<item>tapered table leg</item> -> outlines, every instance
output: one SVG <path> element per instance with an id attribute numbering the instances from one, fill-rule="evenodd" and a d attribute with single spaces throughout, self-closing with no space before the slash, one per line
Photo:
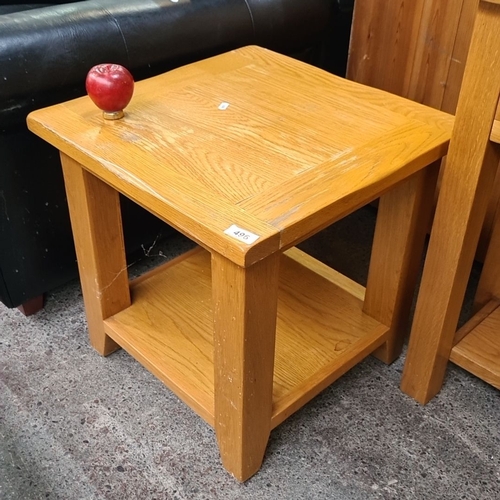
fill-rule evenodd
<path id="1" fill-rule="evenodd" d="M 381 197 L 379 207 L 364 304 L 364 311 L 390 328 L 386 342 L 372 354 L 387 363 L 391 363 L 400 355 L 407 330 L 409 317 L 424 246 L 426 233 L 429 229 L 433 206 L 433 200 L 440 161 L 418 173 Z"/>
<path id="2" fill-rule="evenodd" d="M 120 347 L 104 333 L 103 320 L 129 306 L 130 296 L 118 192 L 85 170 L 73 159 L 61 154 L 61 158 L 80 276 L 91 344 L 101 355 L 107 355 Z"/>
<path id="3" fill-rule="evenodd" d="M 215 428 L 223 464 L 238 480 L 244 481 L 257 472 L 261 465 L 271 429 L 272 399 L 279 261 L 279 254 L 272 255 L 248 268 L 242 268 L 214 252 L 212 256 L 212 272 L 214 328 L 215 412 Z"/>

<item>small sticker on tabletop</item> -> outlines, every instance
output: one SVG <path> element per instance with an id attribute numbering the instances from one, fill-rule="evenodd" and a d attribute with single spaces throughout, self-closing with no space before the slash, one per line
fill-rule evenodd
<path id="1" fill-rule="evenodd" d="M 225 110 L 229 107 L 229 103 L 227 102 L 222 102 L 218 107 L 219 110 Z"/>
<path id="2" fill-rule="evenodd" d="M 233 224 L 229 228 L 224 231 L 224 233 L 242 242 L 250 245 L 256 241 L 260 236 L 253 233 L 247 230 L 241 228 Z"/>

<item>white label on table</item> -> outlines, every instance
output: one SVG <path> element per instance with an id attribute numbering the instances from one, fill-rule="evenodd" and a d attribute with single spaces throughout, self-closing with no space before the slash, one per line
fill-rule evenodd
<path id="1" fill-rule="evenodd" d="M 229 107 L 229 103 L 225 102 L 222 102 L 218 107 L 219 110 L 225 110 Z"/>
<path id="2" fill-rule="evenodd" d="M 243 229 L 233 224 L 229 228 L 224 231 L 224 233 L 249 245 L 255 242 L 260 236 Z"/>

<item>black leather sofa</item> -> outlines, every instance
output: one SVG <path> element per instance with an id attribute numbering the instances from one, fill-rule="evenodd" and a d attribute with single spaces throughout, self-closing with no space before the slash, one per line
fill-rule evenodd
<path id="1" fill-rule="evenodd" d="M 43 294 L 75 277 L 77 269 L 58 153 L 26 129 L 26 115 L 32 110 L 84 94 L 84 79 L 91 66 L 103 62 L 114 62 L 126 66 L 137 80 L 152 76 L 189 62 L 248 44 L 257 44 L 298 57 L 338 74 L 344 71 L 347 55 L 352 0 L 188 0 L 91 0 L 75 2 L 25 3 L 12 1 L 0 2 L 0 300 L 8 307 L 20 306 L 27 315 L 41 307 Z M 127 251 L 129 255 L 160 236 L 167 236 L 173 230 L 131 203 L 122 204 Z"/>

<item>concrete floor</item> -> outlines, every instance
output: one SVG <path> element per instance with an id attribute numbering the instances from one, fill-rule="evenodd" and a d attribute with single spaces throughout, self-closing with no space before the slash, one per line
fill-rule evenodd
<path id="1" fill-rule="evenodd" d="M 29 319 L 0 305 L 0 496 L 1 500 L 56 499 L 73 500 L 96 499 L 192 500 L 211 499 L 333 499 L 500 499 L 500 392 L 450 364 L 444 389 L 424 408 L 398 390 L 405 355 L 389 367 L 369 357 L 272 432 L 262 470 L 245 484 L 236 483 L 221 467 L 213 430 L 123 350 L 103 359 L 89 347 L 79 283 L 74 282 L 49 294 L 45 309 Z M 304 244 L 306 249 L 362 283 L 365 275 L 374 213 L 366 208 L 339 225 L 329 228 Z M 179 236 L 151 250 L 149 258 L 130 268 L 132 275 L 189 247 L 190 243 Z"/>

